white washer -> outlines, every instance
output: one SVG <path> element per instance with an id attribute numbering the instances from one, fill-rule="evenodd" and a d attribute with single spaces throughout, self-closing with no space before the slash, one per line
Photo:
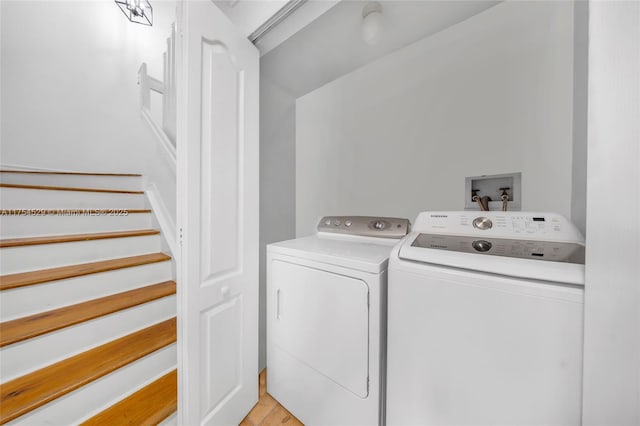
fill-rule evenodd
<path id="1" fill-rule="evenodd" d="M 545 213 L 499 212 L 424 212 L 418 216 L 412 233 L 394 248 L 389 263 L 387 407 L 387 424 L 394 425 L 580 425 L 581 419 L 584 258 L 583 238 L 574 226 L 562 216 Z"/>
<path id="2" fill-rule="evenodd" d="M 322 217 L 316 235 L 268 245 L 267 250 L 267 391 L 306 425 L 377 425 L 383 423 L 384 416 L 386 305 L 387 262 L 393 245 L 409 232 L 409 221 L 405 219 L 364 217 Z"/>

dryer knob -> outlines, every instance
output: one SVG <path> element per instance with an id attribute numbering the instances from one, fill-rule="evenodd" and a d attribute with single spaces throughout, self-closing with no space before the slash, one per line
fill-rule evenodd
<path id="1" fill-rule="evenodd" d="M 385 226 L 384 222 L 380 221 L 375 221 L 373 225 L 374 228 L 378 230 L 382 230 L 386 227 Z"/>

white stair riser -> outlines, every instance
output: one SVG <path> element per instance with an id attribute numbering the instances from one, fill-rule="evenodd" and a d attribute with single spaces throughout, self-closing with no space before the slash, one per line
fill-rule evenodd
<path id="1" fill-rule="evenodd" d="M 62 425 L 77 424 L 97 413 L 121 399 L 122 395 L 128 394 L 139 388 L 139 384 L 148 384 L 167 373 L 176 367 L 177 360 L 175 343 L 155 352 L 75 391 L 21 417 L 6 425 Z"/>
<path id="2" fill-rule="evenodd" d="M 47 215 L 40 216 L 32 215 L 10 215 L 0 216 L 0 238 L 15 238 L 52 235 L 60 235 L 102 232 L 110 232 L 140 229 L 149 229 L 152 225 L 152 213 L 130 213 L 125 216 L 89 216 Z"/>
<path id="3" fill-rule="evenodd" d="M 3 291 L 0 297 L 0 313 L 2 322 L 82 302 L 100 297 L 173 279 L 172 265 L 170 260 L 156 263 L 121 269 L 95 274 L 34 285 Z"/>
<path id="4" fill-rule="evenodd" d="M 0 199 L 2 203 L 2 209 L 16 209 L 20 210 L 37 209 L 48 209 L 106 209 L 106 214 L 118 214 L 120 209 L 140 209 L 145 208 L 145 199 L 144 194 L 131 194 L 77 191 L 25 189 L 21 188 L 0 187 Z"/>
<path id="5" fill-rule="evenodd" d="M 76 175 L 54 174 L 28 173 L 10 173 L 2 172 L 0 175 L 0 183 L 26 185 L 83 188 L 125 190 L 134 191 L 142 190 L 143 186 L 141 176 L 119 176 L 97 175 Z"/>
<path id="6" fill-rule="evenodd" d="M 161 248 L 161 240 L 159 235 L 120 238 L 49 244 L 12 247 L 0 249 L 0 275 L 4 275 L 50 268 L 93 262 L 159 252 Z"/>
<path id="7" fill-rule="evenodd" d="M 171 415 L 161 422 L 160 422 L 158 426 L 176 426 L 178 425 L 177 418 L 177 413 L 173 413 L 175 414 Z"/>
<path id="8" fill-rule="evenodd" d="M 165 320 L 174 317 L 176 312 L 176 298 L 174 294 L 166 297 L 89 321 L 4 347 L 0 349 L 0 358 L 2 359 L 1 382 L 4 383 L 10 380 L 90 349 L 110 341 Z"/>

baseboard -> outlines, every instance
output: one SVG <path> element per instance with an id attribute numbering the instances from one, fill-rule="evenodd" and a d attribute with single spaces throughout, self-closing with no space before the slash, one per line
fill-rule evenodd
<path id="1" fill-rule="evenodd" d="M 179 255 L 179 252 L 177 244 L 176 231 L 176 224 L 160 195 L 158 189 L 155 184 L 152 183 L 147 186 L 145 193 L 153 212 L 153 215 L 159 226 L 162 234 L 171 252 L 172 257 L 176 260 Z"/>
<path id="2" fill-rule="evenodd" d="M 163 152 L 170 164 L 175 168 L 176 160 L 176 149 L 165 133 L 155 122 L 147 111 L 143 109 L 141 113 L 143 120 L 147 125 L 154 135 L 161 146 Z"/>

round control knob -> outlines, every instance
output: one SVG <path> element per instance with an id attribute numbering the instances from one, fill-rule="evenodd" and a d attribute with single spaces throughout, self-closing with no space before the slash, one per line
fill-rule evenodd
<path id="1" fill-rule="evenodd" d="M 472 242 L 472 246 L 476 251 L 481 252 L 486 252 L 491 249 L 492 245 L 489 241 L 483 240 L 477 240 Z"/>
<path id="2" fill-rule="evenodd" d="M 487 230 L 492 228 L 492 222 L 489 218 L 483 217 L 478 217 L 473 220 L 472 224 L 473 224 L 474 228 L 482 230 Z"/>
<path id="3" fill-rule="evenodd" d="M 344 221 L 346 222 L 344 223 L 346 227 L 350 227 L 352 224 L 353 223 L 349 220 L 346 220 L 348 221 Z"/>
<path id="4" fill-rule="evenodd" d="M 375 221 L 373 225 L 374 228 L 378 230 L 382 230 L 386 227 L 385 226 L 384 222 L 380 221 Z"/>
<path id="5" fill-rule="evenodd" d="M 324 224 L 327 226 L 331 225 L 331 221 L 332 220 L 328 219 L 326 220 L 325 220 Z"/>
<path id="6" fill-rule="evenodd" d="M 335 226 L 339 226 L 341 225 L 341 221 L 338 219 L 336 219 L 334 223 Z"/>

